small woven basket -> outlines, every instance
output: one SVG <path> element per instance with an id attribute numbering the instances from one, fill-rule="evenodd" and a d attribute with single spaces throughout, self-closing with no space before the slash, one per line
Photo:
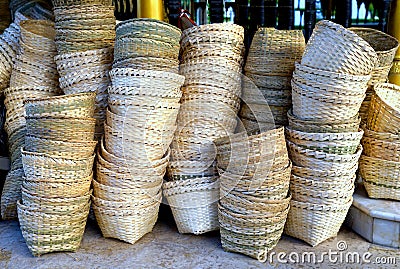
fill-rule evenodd
<path id="1" fill-rule="evenodd" d="M 316 246 L 328 239 L 336 236 L 340 228 L 344 221 L 348 211 L 352 203 L 353 199 L 351 198 L 345 204 L 327 205 L 307 203 L 291 200 L 290 205 L 290 209 L 286 223 L 284 232 L 288 235 L 302 240 L 311 245 L 312 246 Z"/>
<path id="2" fill-rule="evenodd" d="M 378 132 L 386 132 L 396 134 L 400 134 L 400 104 L 399 100 L 400 94 L 400 86 L 392 84 L 382 83 L 380 84 L 376 84 L 374 88 L 375 93 L 372 98 L 368 115 L 367 122 L 367 129 Z"/>
<path id="3" fill-rule="evenodd" d="M 297 117 L 293 114 L 292 110 L 289 110 L 288 115 L 289 125 L 292 129 L 304 132 L 323 133 L 338 133 L 353 132 L 357 132 L 359 128 L 360 124 L 361 118 L 357 115 L 349 119 L 338 121 L 332 121 L 332 119 L 328 120 L 321 121 L 315 120 L 304 120 Z"/>
<path id="4" fill-rule="evenodd" d="M 303 132 L 292 129 L 288 127 L 286 129 L 286 135 L 288 140 L 304 148 L 312 150 L 321 151 L 328 153 L 341 154 L 354 154 L 357 150 L 364 132 L 361 128 L 358 132 L 334 133 L 317 133 Z"/>
<path id="5" fill-rule="evenodd" d="M 356 75 L 369 75 L 375 66 L 378 59 L 375 51 L 367 42 L 353 32 L 339 25 L 329 21 L 324 20 L 317 23 L 312 35 L 309 40 L 302 58 L 301 64 L 318 69 L 334 72 L 351 74 Z"/>
<path id="6" fill-rule="evenodd" d="M 94 113 L 95 93 L 81 93 L 79 94 L 74 94 L 43 98 L 29 99 L 24 102 L 26 113 L 26 117 L 59 117 L 82 118 L 88 118 L 93 117 Z"/>
<path id="7" fill-rule="evenodd" d="M 389 133 L 385 133 L 370 131 L 372 130 L 365 129 L 365 133 L 361 141 L 364 149 L 364 154 L 371 157 L 392 161 L 400 162 L 400 136 Z"/>

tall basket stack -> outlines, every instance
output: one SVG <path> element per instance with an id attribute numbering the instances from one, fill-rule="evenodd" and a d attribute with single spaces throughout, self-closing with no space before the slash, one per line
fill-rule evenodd
<path id="1" fill-rule="evenodd" d="M 168 181 L 163 186 L 165 196 L 172 210 L 179 233 L 188 233 L 199 234 L 219 229 L 217 209 L 217 203 L 219 195 L 218 181 L 218 174 L 215 162 L 215 152 L 213 140 L 233 133 L 236 127 L 237 121 L 236 116 L 240 106 L 241 86 L 241 66 L 243 58 L 243 34 L 244 30 L 241 26 L 229 24 L 211 24 L 189 28 L 182 32 L 181 51 L 182 62 L 180 66 L 180 74 L 184 75 L 186 79 L 182 89 L 181 108 L 178 115 L 177 128 L 171 147 L 171 158 L 168 169 Z"/>
<path id="2" fill-rule="evenodd" d="M 291 84 L 290 84 L 295 62 L 300 61 L 305 48 L 305 40 L 301 30 L 277 30 L 273 28 L 259 28 L 255 34 L 251 44 L 244 69 L 246 76 L 257 88 L 252 87 L 244 82 L 243 93 L 243 104 L 239 115 L 244 126 L 251 130 L 254 127 L 265 125 L 288 125 L 287 113 L 291 106 Z M 265 111 L 271 111 L 271 116 Z"/>
<path id="3" fill-rule="evenodd" d="M 399 177 L 400 157 L 399 159 L 400 143 L 400 87 L 393 84 L 381 83 L 375 85 L 374 90 L 374 94 L 372 97 L 365 130 L 365 134 L 362 140 L 364 151 L 360 161 L 360 174 L 369 197 L 374 198 L 400 200 L 400 188 Z"/>
<path id="4" fill-rule="evenodd" d="M 20 8 L 14 15 L 14 20 L 11 24 L 7 24 L 7 28 L 0 34 L 0 94 L 3 94 L 4 89 L 8 88 L 11 75 L 13 62 L 15 61 L 15 58 L 20 49 L 19 44 L 20 29 L 19 25 L 21 21 L 30 19 L 41 20 L 47 20 L 52 18 L 52 14 L 48 9 L 44 8 L 39 4 L 35 2 L 31 2 L 26 8 L 24 7 Z M 8 5 L 5 9 L 0 7 L 0 12 L 8 11 Z M 1 7 L 1 0 L 0 5 Z"/>
<path id="5" fill-rule="evenodd" d="M 97 93 L 95 111 L 96 124 L 95 137 L 99 141 L 104 133 L 104 122 L 106 118 L 107 99 L 108 97 L 107 89 L 110 85 L 110 79 L 108 74 L 111 68 L 113 57 L 113 48 L 115 37 L 115 24 L 114 9 L 110 0 L 97 0 L 93 1 L 81 0 L 53 0 L 55 17 L 56 39 L 58 54 L 55 59 L 60 76 L 60 86 L 65 94 L 71 94 L 87 92 L 93 92 Z"/>
<path id="6" fill-rule="evenodd" d="M 22 233 L 29 249 L 33 255 L 38 256 L 49 252 L 68 251 L 75 251 L 79 246 L 82 239 L 90 207 L 90 188 L 93 176 L 94 150 L 97 143 L 94 139 L 95 118 L 93 118 L 95 93 L 85 93 L 83 94 L 67 95 L 26 100 L 25 105 L 27 128 L 24 148 L 22 154 L 23 171 L 25 176 L 21 186 L 22 198 L 18 205 L 18 217 Z"/>
<path id="7" fill-rule="evenodd" d="M 178 59 L 179 47 L 179 43 L 181 32 L 179 28 L 164 22 L 153 19 L 142 18 L 132 19 L 121 22 L 117 25 L 116 33 L 117 37 L 115 49 L 115 55 L 113 64 L 113 68 L 123 68 L 127 67 L 135 69 L 162 71 L 178 73 L 179 63 Z"/>
<path id="8" fill-rule="evenodd" d="M 373 86 L 380 82 L 384 83 L 388 81 L 388 76 L 393 63 L 394 58 L 397 50 L 399 46 L 399 41 L 395 38 L 387 34 L 377 30 L 369 28 L 348 28 L 369 43 L 373 47 L 377 54 L 378 60 L 371 74 L 371 78 L 368 84 L 368 89 L 366 92 L 366 96 L 362 104 L 359 112 L 361 119 L 361 125 L 365 124 L 367 119 L 369 106 L 373 93 Z"/>
<path id="9" fill-rule="evenodd" d="M 306 47 L 301 63 L 297 63 L 292 80 L 293 111 L 289 111 L 289 126 L 286 131 L 288 149 L 293 165 L 293 169 L 290 188 L 292 195 L 291 206 L 284 233 L 303 240 L 313 246 L 317 245 L 327 239 L 336 236 L 352 203 L 352 197 L 358 161 L 362 151 L 360 143 L 363 133 L 359 128 L 360 120 L 358 114 L 361 104 L 364 100 L 370 75 L 377 61 L 377 55 L 371 46 L 365 41 L 354 33 L 340 26 L 329 21 L 320 21 L 317 25 Z"/>
<path id="10" fill-rule="evenodd" d="M 141 20 L 131 20 L 117 25 L 116 49 L 114 55 L 114 63 L 125 57 L 125 65 L 121 64 L 119 68 L 114 68 L 109 72 L 112 84 L 109 88 L 107 118 L 104 126 L 105 134 L 98 153 L 97 170 L 97 176 L 94 182 L 93 207 L 96 218 L 104 237 L 116 238 L 132 244 L 148 233 L 152 231 L 158 216 L 158 212 L 162 194 L 161 187 L 170 155 L 169 148 L 176 126 L 176 119 L 180 106 L 179 102 L 182 94 L 180 88 L 184 81 L 184 77 L 173 72 L 163 71 L 152 69 L 136 69 L 131 67 L 136 57 L 146 57 L 146 55 L 138 56 L 132 55 L 142 53 L 147 49 L 147 53 L 156 53 L 157 47 L 141 47 L 142 51 L 137 50 L 141 46 L 131 47 L 121 50 L 120 42 L 127 42 L 122 36 L 126 35 L 134 40 L 134 35 L 141 34 L 140 29 L 136 27 L 136 22 L 142 25 Z M 168 31 L 164 31 L 159 38 L 169 39 L 175 35 L 179 41 L 179 35 L 175 34 L 176 29 L 171 26 Z M 165 29 L 165 24 L 157 21 L 152 21 L 151 29 Z M 179 47 L 172 48 L 167 54 L 175 56 L 174 62 L 178 59 Z M 143 28 L 144 35 L 148 28 Z M 146 38 L 142 37 L 144 44 Z"/>
<path id="11" fill-rule="evenodd" d="M 289 159 L 285 141 L 284 127 L 280 127 L 265 132 L 245 133 L 239 133 L 216 140 L 218 169 L 220 176 L 220 198 L 218 211 L 220 227 L 222 247 L 227 251 L 243 253 L 254 258 L 261 259 L 271 250 L 275 247 L 282 235 L 290 205 L 289 204 L 291 197 L 289 193 L 289 187 L 291 171 L 291 163 Z"/>
<path id="12" fill-rule="evenodd" d="M 8 135 L 9 143 L 9 150 L 11 157 L 11 170 L 7 176 L 1 199 L 1 212 L 3 219 L 17 218 L 16 203 L 21 194 L 20 189 L 23 174 L 20 149 L 24 146 L 25 126 L 26 123 L 24 115 L 24 100 L 30 98 L 52 96 L 59 94 L 58 83 L 58 75 L 54 59 L 56 53 L 54 39 L 54 24 L 48 21 L 42 20 L 26 20 L 21 22 L 20 51 L 15 60 L 11 76 L 10 87 L 5 90 L 5 105 L 7 110 L 6 117 L 5 129 Z"/>

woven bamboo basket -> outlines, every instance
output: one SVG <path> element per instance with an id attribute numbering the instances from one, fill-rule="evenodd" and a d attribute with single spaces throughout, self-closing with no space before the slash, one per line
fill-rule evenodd
<path id="1" fill-rule="evenodd" d="M 23 178 L 24 172 L 22 168 L 14 168 L 7 174 L 5 182 L 3 188 L 1 198 L 1 216 L 3 220 L 9 220 L 17 218 L 17 201 L 21 199 L 21 185 Z"/>
<path id="2" fill-rule="evenodd" d="M 400 136 L 389 133 L 376 132 L 366 129 L 365 128 L 365 133 L 361 142 L 363 146 L 364 150 L 364 154 L 370 157 L 373 157 L 390 161 L 396 161 L 396 162 L 400 161 Z"/>
<path id="3" fill-rule="evenodd" d="M 129 68 L 147 70 L 163 71 L 167 72 L 178 73 L 179 71 L 179 61 L 172 59 L 166 59 L 155 57 L 133 57 L 135 58 L 130 58 L 114 61 L 112 67 L 115 68 Z"/>
<path id="4" fill-rule="evenodd" d="M 399 186 L 398 177 L 399 177 L 398 172 L 399 162 L 389 161 L 363 155 L 360 160 L 360 174 L 364 182 L 368 182 L 366 187 L 368 195 L 373 198 L 377 198 L 394 199 L 399 200 L 400 198 L 398 195 Z M 371 190 L 371 195 L 369 191 L 369 190 Z"/>
<path id="5" fill-rule="evenodd" d="M 304 132 L 323 133 L 336 133 L 353 132 L 357 132 L 359 128 L 361 119 L 357 114 L 353 117 L 345 120 L 335 120 L 337 121 L 331 119 L 322 121 L 314 120 L 316 119 L 310 120 L 304 120 L 299 118 L 294 115 L 292 110 L 289 110 L 288 115 L 289 125 L 292 129 Z"/>
<path id="6" fill-rule="evenodd" d="M 168 72 L 148 70 L 140 70 L 128 68 L 116 68 L 110 71 L 110 75 L 113 86 L 126 86 L 144 88 L 148 87 L 151 88 L 161 88 L 174 89 L 184 84 L 183 83 L 185 78 L 181 75 L 175 74 Z"/>
<path id="7" fill-rule="evenodd" d="M 296 70 L 295 68 L 294 75 L 300 80 L 314 82 L 322 84 L 328 87 L 341 87 L 346 88 L 347 91 L 352 91 L 362 89 L 367 86 L 368 82 L 371 78 L 371 75 L 352 75 L 345 73 L 341 73 L 326 71 L 310 67 L 296 62 L 295 64 Z"/>
<path id="8" fill-rule="evenodd" d="M 302 240 L 311 245 L 311 246 L 315 246 L 328 239 L 336 236 L 341 226 L 344 221 L 353 199 L 351 197 L 347 203 L 335 205 L 326 205 L 307 203 L 300 202 L 293 200 L 290 203 L 291 208 L 289 212 L 284 232 L 288 235 Z"/>
<path id="9" fill-rule="evenodd" d="M 279 76 L 261 75 L 248 72 L 246 72 L 245 75 L 249 80 L 253 82 L 256 86 L 260 88 L 267 87 L 273 89 L 281 90 L 286 89 L 291 89 L 291 76 Z"/>
<path id="10" fill-rule="evenodd" d="M 71 70 L 71 68 L 78 68 L 89 67 L 94 66 L 102 64 L 110 64 L 113 59 L 113 52 L 112 48 L 104 48 L 106 49 L 93 50 L 81 52 L 57 55 L 54 59 L 57 65 L 57 69 L 62 76 L 66 74 L 68 70 Z"/>
<path id="11" fill-rule="evenodd" d="M 352 87 L 348 85 L 339 86 L 338 84 L 333 86 L 318 82 L 307 79 L 309 78 L 305 78 L 300 77 L 293 73 L 292 85 L 294 83 L 303 90 L 311 93 L 318 96 L 320 98 L 326 98 L 328 101 L 330 97 L 344 102 L 349 98 L 365 97 L 367 87 L 366 83 L 357 87 Z"/>
<path id="12" fill-rule="evenodd" d="M 146 18 L 137 18 L 135 19 L 126 20 L 117 24 L 116 31 L 116 36 L 121 37 L 127 35 L 133 36 L 139 38 L 147 38 L 155 40 L 167 42 L 178 46 L 181 35 L 181 30 L 178 28 L 172 25 L 158 20 Z"/>
<path id="13" fill-rule="evenodd" d="M 23 42 L 28 44 L 33 47 L 37 47 L 49 51 L 55 51 L 55 46 L 54 42 L 55 34 L 54 23 L 47 20 L 25 20 L 20 23 L 21 34 L 21 38 Z"/>
<path id="14" fill-rule="evenodd" d="M 65 8 L 70 6 L 83 5 L 95 5 L 93 6 L 99 5 L 110 6 L 112 5 L 112 1 L 110 0 L 52 0 L 52 3 L 54 7 L 60 7 Z"/>
<path id="15" fill-rule="evenodd" d="M 159 88 L 154 88 L 150 93 L 148 88 L 144 88 L 125 86 L 110 86 L 108 89 L 108 93 L 111 95 L 116 95 L 120 96 L 123 95 L 127 97 L 136 96 L 147 96 L 165 98 L 179 98 L 182 96 L 182 92 L 178 86 L 174 88 L 167 89 Z"/>
<path id="16" fill-rule="evenodd" d="M 93 180 L 93 184 L 94 196 L 105 200 L 114 201 L 121 201 L 119 202 L 144 199 L 154 197 L 158 194 L 161 189 L 161 184 L 154 186 L 150 188 L 142 188 L 140 187 L 127 189 L 109 186 L 99 183 L 95 180 Z"/>
<path id="17" fill-rule="evenodd" d="M 66 198 L 79 197 L 89 192 L 92 181 L 93 175 L 88 177 L 73 181 L 67 181 L 46 179 L 38 180 L 29 180 L 25 179 L 22 183 L 22 187 L 37 195 L 41 197 L 52 198 L 56 198 L 61 197 Z"/>
<path id="18" fill-rule="evenodd" d="M 163 184 L 164 193 L 163 192 L 170 206 L 177 226 L 180 233 L 186 233 L 201 234 L 219 229 L 217 206 L 217 204 L 219 197 L 219 191 L 217 186 L 208 184 L 199 184 L 191 186 L 190 191 L 188 190 L 180 192 L 174 192 L 173 188 L 168 188 L 169 181 Z M 183 181 L 174 181 L 177 183 Z"/>
<path id="19" fill-rule="evenodd" d="M 57 157 L 53 157 L 49 155 L 42 153 L 38 153 L 28 152 L 22 149 L 22 159 L 24 170 L 25 176 L 31 180 L 35 178 L 40 179 L 52 178 L 57 179 L 82 178 L 88 177 L 92 172 L 93 165 L 94 161 L 94 155 L 88 158 L 80 159 L 66 159 Z"/>
<path id="20" fill-rule="evenodd" d="M 349 96 L 343 99 L 342 97 L 338 98 L 332 95 L 328 98 L 325 96 L 318 96 L 311 92 L 302 89 L 292 81 L 292 89 L 293 115 L 304 120 L 309 120 L 330 121 L 334 120 L 339 121 L 344 121 L 354 117 L 358 112 L 364 99 L 365 95 L 359 95 L 352 97 Z"/>
<path id="21" fill-rule="evenodd" d="M 83 235 L 89 210 L 89 204 L 82 210 L 78 210 L 66 213 L 56 214 L 48 214 L 32 210 L 21 203 L 18 203 L 18 216 L 21 228 L 22 234 L 32 255 L 39 256 L 48 252 L 61 251 L 74 251 L 79 248 Z"/>
<path id="22" fill-rule="evenodd" d="M 64 197 L 60 198 L 59 197 L 53 198 L 43 197 L 39 196 L 31 190 L 28 190 L 22 187 L 21 186 L 22 200 L 21 198 L 22 203 L 30 208 L 30 210 L 37 211 L 44 213 L 50 214 L 65 213 L 78 210 L 82 210 L 87 207 L 87 205 L 90 199 L 90 191 L 81 196 L 68 198 Z"/>
<path id="23" fill-rule="evenodd" d="M 43 98 L 29 99 L 24 102 L 27 117 L 59 117 L 82 118 L 88 118 L 93 117 L 94 113 L 94 109 L 95 93 L 82 93 L 80 94 L 76 94 Z"/>
<path id="24" fill-rule="evenodd" d="M 160 191 L 158 195 L 154 197 L 151 197 L 147 199 L 136 200 L 120 202 L 106 200 L 93 196 L 91 197 L 93 204 L 99 207 L 103 208 L 107 208 L 117 210 L 124 210 L 129 209 L 127 210 L 140 209 L 147 208 L 155 205 L 161 203 L 162 197 L 162 192 Z"/>
<path id="25" fill-rule="evenodd" d="M 151 188 L 155 186 L 160 186 L 163 179 L 163 175 L 151 175 L 153 174 L 145 175 L 139 175 L 131 173 L 126 174 L 115 172 L 104 167 L 100 164 L 97 164 L 96 169 L 96 178 L 99 183 L 103 185 L 110 186 L 123 189 Z"/>
<path id="26" fill-rule="evenodd" d="M 45 153 L 54 156 L 58 157 L 71 158 L 87 158 L 93 155 L 95 149 L 98 141 L 59 141 L 44 139 L 38 137 L 32 136 L 25 136 L 25 149 L 32 152 Z"/>
<path id="27" fill-rule="evenodd" d="M 287 127 L 285 132 L 288 140 L 304 148 L 312 150 L 321 151 L 328 153 L 339 154 L 354 154 L 357 150 L 364 132 L 361 128 L 358 132 L 334 133 L 311 133 L 298 131 Z"/>
<path id="28" fill-rule="evenodd" d="M 149 161 L 145 162 L 138 162 L 135 158 L 130 159 L 126 159 L 120 158 L 108 152 L 105 148 L 101 146 L 97 155 L 98 157 L 98 162 L 101 166 L 110 170 L 117 173 L 128 174 L 128 175 L 133 174 L 144 175 L 148 174 L 157 175 L 164 175 L 166 166 L 168 164 L 169 156 L 169 152 L 162 158 L 152 162 Z"/>
<path id="29" fill-rule="evenodd" d="M 109 208 L 93 205 L 93 209 L 96 217 L 97 222 L 101 230 L 104 237 L 114 238 L 133 244 L 146 234 L 151 232 L 157 220 L 159 207 L 158 202 L 156 205 L 142 209 L 122 209 L 116 210 L 113 208 Z"/>
<path id="30" fill-rule="evenodd" d="M 364 40 L 353 32 L 339 25 L 329 21 L 324 20 L 317 23 L 312 35 L 309 40 L 302 58 L 301 64 L 309 66 L 318 69 L 334 72 L 342 73 L 367 75 L 371 73 L 377 62 L 377 55 L 373 48 Z M 326 54 L 326 50 L 331 53 Z"/>
<path id="31" fill-rule="evenodd" d="M 178 180 L 184 178 L 193 178 L 214 176 L 218 174 L 215 162 L 210 163 L 210 162 L 195 161 L 189 160 L 171 160 L 168 165 L 167 173 L 168 177 L 171 181 Z"/>
<path id="32" fill-rule="evenodd" d="M 54 117 L 50 118 L 27 118 L 26 123 L 27 135 L 32 136 L 36 136 L 44 139 L 65 140 L 67 141 L 70 140 L 93 141 L 96 120 L 92 118 L 88 118 L 84 119 L 76 118 L 59 117 L 57 118 Z"/>
<path id="33" fill-rule="evenodd" d="M 269 75 L 285 75 L 290 76 L 294 69 L 294 62 L 301 60 L 305 47 L 305 40 L 302 32 L 297 30 L 277 30 L 273 28 L 259 28 L 254 36 L 251 44 L 246 62 L 245 71 L 258 74 Z"/>
<path id="34" fill-rule="evenodd" d="M 394 58 L 397 50 L 399 46 L 399 41 L 395 38 L 387 34 L 377 30 L 370 28 L 359 28 L 353 27 L 348 29 L 355 33 L 362 38 L 371 45 L 376 52 L 378 57 L 378 61 L 375 67 L 376 68 L 387 66 L 392 64 Z"/>
<path id="35" fill-rule="evenodd" d="M 375 93 L 372 98 L 368 115 L 367 122 L 367 128 L 373 131 L 380 132 L 386 132 L 396 134 L 400 132 L 400 116 L 399 107 L 400 103 L 398 102 L 400 94 L 400 87 L 396 85 L 392 84 L 382 83 L 374 86 Z"/>
<path id="36" fill-rule="evenodd" d="M 114 60 L 117 61 L 123 60 L 127 58 L 140 57 L 156 57 L 174 60 L 178 59 L 179 53 L 179 46 L 174 46 L 169 43 L 161 41 L 151 39 L 147 38 L 125 37 L 118 37 L 115 44 L 114 55 Z"/>
<path id="37" fill-rule="evenodd" d="M 326 183 L 338 184 L 342 184 L 342 182 L 347 182 L 353 179 L 355 174 L 358 169 L 358 162 L 352 168 L 344 170 L 340 170 L 332 171 L 312 169 L 311 168 L 292 165 L 292 174 L 301 178 L 316 181 L 320 181 Z"/>
<path id="38" fill-rule="evenodd" d="M 257 216 L 263 215 L 265 216 L 270 214 L 275 213 L 281 212 L 288 208 L 291 195 L 288 195 L 288 192 L 280 198 L 274 199 L 270 199 L 267 197 L 256 197 L 252 195 L 241 192 L 238 195 L 238 192 L 230 190 L 221 183 L 220 198 L 220 206 L 237 213 L 242 214 L 247 214 Z M 265 213 L 268 212 L 268 214 Z"/>
<path id="39" fill-rule="evenodd" d="M 236 48 L 232 48 L 229 44 L 219 43 L 202 43 L 201 46 L 194 48 L 188 48 L 184 51 L 181 51 L 182 58 L 184 63 L 187 61 L 204 57 L 208 58 L 209 57 L 222 57 L 230 60 L 235 62 L 239 65 L 243 65 L 244 46 L 242 50 Z"/>
<path id="40" fill-rule="evenodd" d="M 352 196 L 354 192 L 354 182 L 356 175 L 354 174 L 353 178 L 354 179 L 341 186 L 329 184 L 323 184 L 317 181 L 319 183 L 318 185 L 314 184 L 309 181 L 307 183 L 295 176 L 292 176 L 290 186 L 290 190 L 292 194 L 293 200 L 301 202 L 311 203 L 318 204 L 334 205 L 346 203 Z"/>
<path id="41" fill-rule="evenodd" d="M 330 170 L 351 169 L 358 161 L 361 155 L 362 151 L 362 146 L 359 146 L 356 153 L 352 154 L 343 154 L 341 155 L 306 149 L 300 146 L 289 141 L 287 141 L 288 148 L 291 159 L 295 165 L 307 167 L 312 169 L 323 170 Z"/>

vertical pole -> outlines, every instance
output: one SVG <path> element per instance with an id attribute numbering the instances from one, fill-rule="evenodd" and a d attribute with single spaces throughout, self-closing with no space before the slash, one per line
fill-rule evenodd
<path id="1" fill-rule="evenodd" d="M 220 23 L 224 22 L 224 4 L 223 0 L 209 0 L 210 12 L 210 19 L 211 23 Z"/>
<path id="2" fill-rule="evenodd" d="M 294 29 L 294 1 L 292 0 L 279 0 L 278 3 L 278 29 Z"/>
<path id="3" fill-rule="evenodd" d="M 351 22 L 352 18 L 351 19 L 352 11 L 352 0 L 337 0 L 336 11 L 336 21 L 337 23 L 342 25 L 347 28 L 351 26 Z"/>
<path id="4" fill-rule="evenodd" d="M 313 30 L 315 26 L 316 20 L 316 0 L 306 0 L 305 3 L 305 9 L 304 20 L 305 26 L 304 24 L 305 35 L 305 39 L 308 40 L 311 35 Z"/>

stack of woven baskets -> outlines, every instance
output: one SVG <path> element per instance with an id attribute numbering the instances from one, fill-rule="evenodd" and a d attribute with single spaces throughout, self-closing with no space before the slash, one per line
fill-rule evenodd
<path id="1" fill-rule="evenodd" d="M 365 134 L 362 140 L 364 151 L 360 161 L 360 174 L 369 197 L 374 198 L 378 198 L 400 200 L 400 186 L 399 179 L 400 157 L 399 159 L 400 143 L 400 87 L 393 84 L 380 83 L 375 85 L 375 92 L 372 97 L 366 125 Z"/>
<path id="2" fill-rule="evenodd" d="M 0 36 L 0 94 L 2 94 L 5 88 L 9 87 L 9 82 L 11 74 L 13 61 L 14 60 L 18 50 L 18 45 L 19 29 L 16 24 L 11 24 Z"/>
<path id="3" fill-rule="evenodd" d="M 375 65 L 377 58 L 375 51 L 367 42 L 352 32 L 338 25 L 328 21 L 320 21 L 317 25 L 306 47 L 301 63 L 296 64 L 296 68 L 293 75 L 292 86 L 293 112 L 289 111 L 289 126 L 286 131 L 288 148 L 293 164 L 291 184 L 292 201 L 285 230 L 286 234 L 301 239 L 314 246 L 329 238 L 336 236 L 351 204 L 358 161 L 362 151 L 360 144 L 363 132 L 359 127 L 360 120 L 358 113 L 366 91 L 371 72 Z"/>
<path id="4" fill-rule="evenodd" d="M 159 48 L 155 46 L 144 46 L 140 44 L 153 44 L 153 37 L 165 40 L 156 42 L 179 44 L 179 29 L 154 20 L 138 20 L 134 19 L 118 24 L 117 29 L 116 49 L 114 55 L 114 66 L 110 74 L 112 84 L 109 88 L 107 118 L 104 126 L 105 132 L 98 155 L 97 170 L 97 176 L 94 182 L 93 208 L 98 223 L 104 236 L 119 239 L 133 244 L 146 234 L 152 230 L 157 218 L 162 195 L 161 187 L 170 155 L 169 148 L 176 126 L 176 119 L 180 106 L 179 102 L 182 94 L 180 88 L 184 81 L 184 77 L 174 72 L 162 71 L 150 62 L 146 62 L 147 57 L 156 57 Z M 167 54 L 171 57 L 170 61 L 178 61 L 179 46 L 169 46 L 170 50 Z M 163 61 L 162 55 L 160 59 L 160 65 Z"/>
<path id="5" fill-rule="evenodd" d="M 399 41 L 395 38 L 387 34 L 377 30 L 369 28 L 348 28 L 369 43 L 373 47 L 377 54 L 378 60 L 371 74 L 371 78 L 368 84 L 368 89 L 366 92 L 366 96 L 362 104 L 359 112 L 361 119 L 361 125 L 365 124 L 367 119 L 369 106 L 373 93 L 373 88 L 374 84 L 381 82 L 387 82 L 389 73 L 397 50 L 399 46 Z"/>
<path id="6" fill-rule="evenodd" d="M 168 169 L 168 176 L 169 182 L 163 183 L 164 194 L 172 210 L 179 233 L 188 233 L 199 234 L 219 229 L 217 209 L 218 193 L 218 174 L 215 162 L 215 152 L 213 140 L 233 133 L 237 123 L 236 115 L 240 106 L 241 84 L 241 68 L 243 48 L 243 28 L 237 25 L 227 24 L 210 24 L 187 29 L 182 33 L 181 48 L 182 63 L 180 67 L 180 73 L 186 77 L 185 83 L 182 89 L 181 108 L 178 115 L 177 128 L 171 147 L 171 158 Z"/>
<path id="7" fill-rule="evenodd" d="M 107 97 L 108 99 L 107 89 L 110 84 L 108 73 L 110 71 L 113 58 L 113 47 L 115 36 L 115 25 L 116 21 L 113 12 L 113 7 L 110 0 L 97 0 L 93 1 L 81 0 L 53 0 L 55 17 L 56 39 L 58 54 L 55 59 L 57 64 L 57 68 L 60 74 L 60 86 L 65 94 L 70 94 L 86 92 L 96 92 L 96 107 L 94 116 L 97 120 L 96 125 L 95 137 L 98 141 L 104 133 L 103 127 L 106 117 Z"/>
<path id="8" fill-rule="evenodd" d="M 176 27 L 164 22 L 152 19 L 141 18 L 123 21 L 117 25 L 116 32 L 117 37 L 116 42 L 113 68 L 120 68 L 127 67 L 137 69 L 164 71 L 178 73 L 179 61 L 178 62 L 179 46 L 181 31 Z"/>
<path id="9" fill-rule="evenodd" d="M 220 181 L 219 221 L 220 225 L 222 246 L 226 251 L 239 252 L 255 258 L 260 258 L 275 247 L 282 235 L 289 209 L 290 193 L 288 195 L 291 171 L 291 163 L 289 159 L 285 141 L 284 127 L 259 133 L 241 133 L 215 140 L 217 148 L 217 159 Z"/>
<path id="10" fill-rule="evenodd" d="M 301 30 L 277 30 L 273 28 L 259 28 L 255 34 L 250 47 L 245 66 L 245 75 L 254 83 L 257 88 L 248 85 L 243 88 L 243 104 L 240 113 L 240 117 L 244 127 L 250 130 L 263 125 L 288 125 L 287 113 L 291 106 L 291 86 L 290 82 L 294 68 L 294 63 L 300 60 L 305 48 L 305 40 Z M 266 112 L 271 111 L 272 115 Z"/>
<path id="11" fill-rule="evenodd" d="M 54 41 L 54 24 L 48 21 L 36 20 L 27 20 L 21 22 L 20 51 L 15 60 L 11 76 L 10 87 L 5 90 L 5 105 L 7 110 L 5 128 L 8 135 L 9 143 L 9 150 L 11 157 L 11 170 L 7 176 L 1 199 L 2 218 L 16 218 L 16 203 L 20 196 L 20 187 L 23 173 L 22 168 L 20 148 L 24 146 L 25 127 L 24 106 L 23 101 L 28 98 L 51 96 L 57 95 L 59 91 L 57 87 L 58 83 L 58 75 L 54 59 L 56 53 Z"/>
<path id="12" fill-rule="evenodd" d="M 56 42 L 58 53 L 60 54 L 85 51 L 105 48 L 113 46 L 115 38 L 115 25 L 114 8 L 111 0 L 52 0 L 54 6 L 54 10 L 56 30 Z"/>
<path id="13" fill-rule="evenodd" d="M 90 188 L 93 176 L 94 151 L 97 142 L 93 140 L 95 124 L 95 120 L 93 117 L 95 93 L 85 93 L 84 94 L 68 95 L 27 100 L 25 104 L 27 127 L 25 146 L 22 152 L 23 171 L 25 175 L 22 185 L 22 199 L 18 204 L 18 216 L 23 236 L 31 253 L 36 256 L 49 252 L 68 251 L 75 251 L 79 246 L 82 239 L 90 206 Z"/>
<path id="14" fill-rule="evenodd" d="M 57 55 L 55 59 L 57 65 L 57 69 L 60 75 L 60 87 L 65 94 L 71 94 L 89 92 L 97 93 L 96 97 L 94 118 L 96 119 L 95 139 L 99 141 L 104 133 L 104 122 L 106 118 L 106 113 L 108 94 L 107 90 L 110 85 L 110 79 L 108 74 L 111 67 L 113 56 L 113 48 L 106 48 L 104 49 L 100 49 L 77 52 L 66 53 Z"/>

